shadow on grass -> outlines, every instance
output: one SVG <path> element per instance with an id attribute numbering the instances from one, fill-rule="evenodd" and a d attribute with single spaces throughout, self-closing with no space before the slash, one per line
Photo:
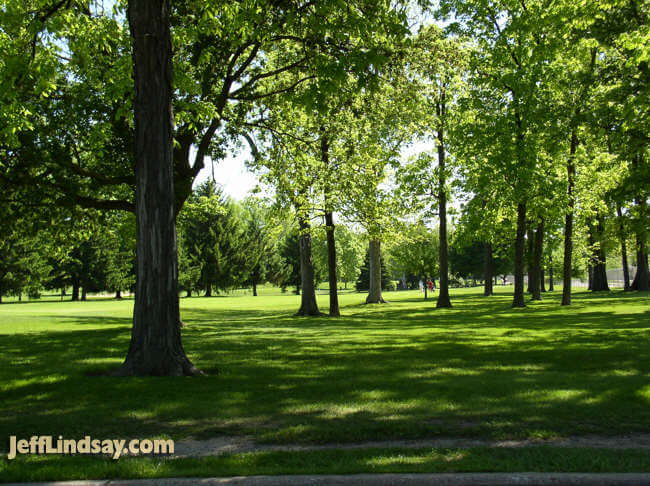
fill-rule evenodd
<path id="1" fill-rule="evenodd" d="M 650 416 L 650 317 L 648 307 L 620 292 L 606 297 L 579 294 L 572 309 L 556 307 L 556 294 L 522 312 L 507 307 L 510 296 L 502 295 L 484 299 L 475 294 L 452 296 L 455 308 L 435 311 L 434 303 L 404 297 L 387 306 L 344 305 L 342 318 L 293 318 L 291 311 L 266 310 L 258 303 L 245 310 L 195 306 L 183 309 L 185 349 L 196 365 L 207 372 L 218 367 L 221 375 L 196 378 L 123 378 L 88 376 L 121 364 L 130 339 L 130 318 L 52 315 L 53 331 L 5 335 L 0 343 L 0 434 L 28 436 L 35 434 L 110 437 L 142 437 L 164 434 L 175 438 L 247 434 L 263 441 L 341 442 L 382 439 L 411 439 L 445 435 L 493 437 L 541 437 L 590 433 L 611 434 L 649 432 Z M 80 326 L 79 330 L 55 331 L 57 319 Z M 89 323 L 102 329 L 83 330 Z"/>

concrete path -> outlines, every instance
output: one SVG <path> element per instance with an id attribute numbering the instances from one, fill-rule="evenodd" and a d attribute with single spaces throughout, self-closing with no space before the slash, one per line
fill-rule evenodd
<path id="1" fill-rule="evenodd" d="M 627 473 L 623 474 L 551 473 L 458 473 L 456 474 L 379 474 L 333 475 L 257 476 L 222 478 L 185 478 L 129 480 L 77 481 L 38 483 L 10 483 L 10 486 L 180 486 L 198 485 L 203 486 L 394 486 L 512 486 L 516 485 L 537 486 L 555 486 L 564 485 L 587 486 L 650 486 L 650 474 Z"/>

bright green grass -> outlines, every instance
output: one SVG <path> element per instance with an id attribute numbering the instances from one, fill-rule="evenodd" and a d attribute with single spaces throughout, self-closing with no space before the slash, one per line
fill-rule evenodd
<path id="1" fill-rule="evenodd" d="M 420 292 L 388 293 L 389 305 L 363 306 L 364 294 L 348 293 L 341 296 L 343 318 L 293 318 L 300 297 L 289 294 L 181 299 L 184 345 L 193 362 L 209 376 L 194 378 L 118 378 L 92 375 L 120 365 L 129 344 L 132 301 L 45 302 L 0 305 L 0 449 L 8 449 L 8 436 L 52 435 L 78 439 L 87 434 L 97 438 L 208 437 L 225 434 L 248 435 L 265 442 L 343 442 L 372 440 L 428 438 L 443 435 L 492 438 L 569 436 L 593 433 L 607 435 L 650 432 L 650 295 L 618 292 L 594 294 L 576 292 L 571 308 L 559 307 L 560 294 L 545 294 L 543 303 L 531 303 L 527 309 L 511 310 L 511 286 L 486 299 L 478 289 L 452 290 L 453 309 L 435 310 L 435 301 L 423 302 Z M 326 310 L 327 296 L 322 295 L 318 303 Z"/>

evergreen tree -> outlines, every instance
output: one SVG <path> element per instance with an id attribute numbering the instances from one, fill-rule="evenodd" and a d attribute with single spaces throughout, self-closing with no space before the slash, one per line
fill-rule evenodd
<path id="1" fill-rule="evenodd" d="M 357 291 L 368 291 L 370 284 L 370 251 L 367 249 L 364 262 L 360 270 L 359 276 L 355 285 Z M 381 273 L 381 284 L 382 290 L 387 290 L 389 287 L 390 277 L 386 268 L 383 256 L 380 257 Z"/>

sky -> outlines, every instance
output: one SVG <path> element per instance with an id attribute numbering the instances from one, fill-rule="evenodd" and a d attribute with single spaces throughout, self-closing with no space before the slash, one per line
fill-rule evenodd
<path id="1" fill-rule="evenodd" d="M 206 158 L 205 168 L 201 170 L 194 183 L 194 187 L 211 178 L 214 169 L 214 178 L 217 183 L 221 185 L 225 193 L 235 200 L 241 200 L 245 198 L 251 190 L 257 186 L 258 182 L 257 175 L 247 169 L 245 162 L 252 156 L 247 149 L 243 149 L 240 153 L 231 155 L 220 161 L 214 163 L 214 168 L 211 159 Z M 434 149 L 433 143 L 418 142 L 405 148 L 402 152 L 402 159 L 405 160 L 414 155 L 423 151 L 430 151 Z"/>
<path id="2" fill-rule="evenodd" d="M 245 162 L 251 155 L 245 150 L 240 153 L 229 156 L 224 159 L 213 164 L 211 159 L 206 158 L 205 168 L 201 170 L 194 183 L 194 187 L 211 178 L 213 169 L 215 181 L 223 187 L 224 192 L 232 198 L 238 200 L 244 199 L 248 194 L 258 183 L 256 175 L 247 169 Z"/>

